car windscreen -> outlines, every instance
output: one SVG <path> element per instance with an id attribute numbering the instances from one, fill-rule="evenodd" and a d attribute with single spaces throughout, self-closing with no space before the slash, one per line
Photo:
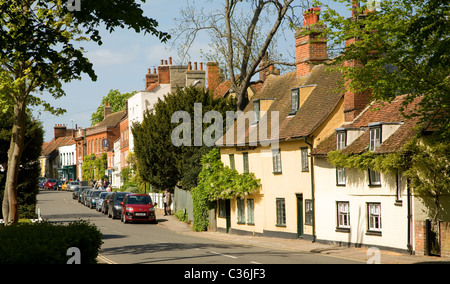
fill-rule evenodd
<path id="1" fill-rule="evenodd" d="M 116 196 L 115 204 L 120 204 L 120 202 L 122 202 L 124 197 L 126 197 L 124 196 L 130 193 L 117 193 Z"/>
<path id="2" fill-rule="evenodd" d="M 151 204 L 151 200 L 150 196 L 146 195 L 131 195 L 127 197 L 127 204 Z"/>
<path id="3" fill-rule="evenodd" d="M 101 191 L 94 191 L 91 196 L 94 197 L 96 197 L 100 195 Z"/>

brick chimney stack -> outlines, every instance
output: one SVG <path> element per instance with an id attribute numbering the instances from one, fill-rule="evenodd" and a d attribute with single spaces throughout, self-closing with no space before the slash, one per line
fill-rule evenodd
<path id="1" fill-rule="evenodd" d="M 163 59 L 161 61 L 161 65 L 159 66 L 158 67 L 159 80 L 159 84 L 170 84 L 171 82 L 170 70 L 170 66 L 167 61 L 166 59 L 165 63 Z M 171 62 L 171 59 L 170 60 Z"/>
<path id="2" fill-rule="evenodd" d="M 157 73 L 156 68 L 153 69 L 153 73 L 152 73 L 150 68 L 149 67 L 148 72 L 145 77 L 146 84 L 145 89 L 146 90 L 147 90 L 154 84 L 159 82 L 159 77 Z"/>
<path id="3" fill-rule="evenodd" d="M 112 109 L 111 105 L 107 102 L 105 102 L 104 111 L 104 118 L 105 118 L 112 113 Z"/>
<path id="4" fill-rule="evenodd" d="M 304 27 L 298 30 L 295 37 L 296 39 L 296 54 L 297 76 L 301 77 L 307 75 L 314 68 L 314 64 L 328 60 L 326 37 L 321 35 L 321 34 L 325 27 L 322 25 L 317 24 L 319 20 L 319 16 L 321 9 L 320 7 L 313 7 L 304 12 Z"/>
<path id="5" fill-rule="evenodd" d="M 350 80 L 346 82 L 346 90 L 344 98 L 344 114 L 346 122 L 352 122 L 365 108 L 369 104 L 371 95 L 371 91 L 358 92 L 350 88 L 351 81 Z M 361 14 L 359 14 L 358 10 L 360 6 L 358 0 L 354 0 L 352 6 L 352 15 L 351 19 L 354 21 L 364 19 L 370 11 L 366 10 Z M 363 67 L 362 63 L 358 60 L 349 60 L 344 62 L 344 67 L 356 68 Z M 355 38 L 347 38 L 345 46 L 348 48 L 358 40 Z"/>
<path id="6" fill-rule="evenodd" d="M 207 65 L 207 87 L 210 91 L 214 91 L 217 87 L 218 85 L 222 83 L 220 76 L 220 72 L 219 65 L 217 62 L 208 62 Z"/>

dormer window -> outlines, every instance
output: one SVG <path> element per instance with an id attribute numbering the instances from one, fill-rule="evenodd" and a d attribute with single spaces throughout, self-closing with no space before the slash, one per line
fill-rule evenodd
<path id="1" fill-rule="evenodd" d="M 371 127 L 370 130 L 370 135 L 369 150 L 371 151 L 375 151 L 377 147 L 379 147 L 381 144 L 381 126 L 377 126 L 375 127 Z"/>
<path id="2" fill-rule="evenodd" d="M 254 117 L 253 124 L 257 124 L 259 122 L 260 118 L 260 100 L 255 100 L 254 102 L 253 100 L 254 110 Z"/>
<path id="3" fill-rule="evenodd" d="M 340 150 L 341 150 L 345 149 L 347 145 L 346 146 L 347 140 L 347 133 L 344 129 L 343 131 L 337 131 L 337 148 L 335 149 Z"/>
<path id="4" fill-rule="evenodd" d="M 299 108 L 299 88 L 296 88 L 291 90 L 291 110 L 290 115 L 292 115 L 296 114 Z"/>

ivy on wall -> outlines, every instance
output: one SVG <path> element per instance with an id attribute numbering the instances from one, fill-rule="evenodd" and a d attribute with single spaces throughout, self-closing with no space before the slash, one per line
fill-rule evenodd
<path id="1" fill-rule="evenodd" d="M 90 180 L 97 180 L 105 178 L 105 172 L 107 169 L 107 155 L 108 154 L 104 153 L 99 158 L 94 154 L 88 155 L 84 157 L 82 168 L 83 176 L 83 180 L 87 181 Z"/>
<path id="2" fill-rule="evenodd" d="M 198 177 L 198 186 L 192 189 L 194 214 L 194 230 L 199 231 L 206 230 L 209 223 L 209 210 L 214 207 L 214 202 L 220 199 L 228 199 L 246 196 L 259 189 L 261 185 L 259 179 L 257 179 L 253 173 L 247 173 L 239 174 L 237 171 L 225 166 L 220 159 L 219 149 L 215 148 L 207 154 L 202 157 L 202 169 Z"/>
<path id="3" fill-rule="evenodd" d="M 345 154 L 337 150 L 328 153 L 327 161 L 339 168 L 349 168 L 364 171 L 371 169 L 382 173 L 395 175 L 400 173 L 409 184 L 409 186 L 417 196 L 423 200 L 428 209 L 429 216 L 433 221 L 442 220 L 450 220 L 450 190 L 450 142 L 444 140 L 440 137 L 432 135 L 414 137 L 407 143 L 398 152 L 386 154 L 376 154 L 370 151 L 359 154 Z"/>

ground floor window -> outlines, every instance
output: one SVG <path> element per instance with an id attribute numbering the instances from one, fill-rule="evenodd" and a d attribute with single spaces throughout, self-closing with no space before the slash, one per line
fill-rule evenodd
<path id="1" fill-rule="evenodd" d="M 245 203 L 244 199 L 237 198 L 237 209 L 238 221 L 237 219 L 238 224 L 245 224 Z"/>
<path id="2" fill-rule="evenodd" d="M 251 225 L 253 225 L 255 224 L 254 215 L 254 199 L 247 199 L 247 223 Z"/>
<path id="3" fill-rule="evenodd" d="M 381 204 L 379 203 L 369 203 L 367 204 L 368 216 L 368 231 L 371 232 L 377 232 L 381 233 L 382 226 L 381 217 Z"/>
<path id="4" fill-rule="evenodd" d="M 337 228 L 340 229 L 350 229 L 350 215 L 349 202 L 337 202 Z"/>
<path id="5" fill-rule="evenodd" d="M 276 213 L 277 221 L 276 225 L 279 226 L 286 226 L 286 222 L 285 203 L 285 198 L 277 198 L 276 201 Z"/>
<path id="6" fill-rule="evenodd" d="M 305 225 L 313 225 L 313 204 L 311 199 L 307 199 L 306 201 L 305 199 Z"/>

